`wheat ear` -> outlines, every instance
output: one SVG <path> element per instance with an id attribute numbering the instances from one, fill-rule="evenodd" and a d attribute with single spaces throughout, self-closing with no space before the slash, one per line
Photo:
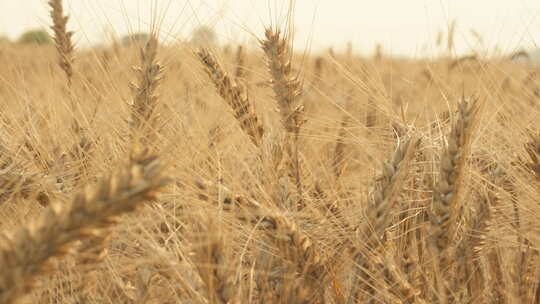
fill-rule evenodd
<path id="1" fill-rule="evenodd" d="M 370 253 L 366 254 L 367 250 L 378 252 L 384 238 L 384 234 L 389 225 L 392 213 L 390 211 L 395 203 L 400 193 L 406 178 L 408 171 L 408 167 L 420 142 L 418 138 L 407 138 L 398 147 L 391 160 L 384 163 L 382 176 L 379 179 L 379 183 L 378 188 L 374 191 L 373 196 L 366 209 L 366 218 L 358 228 L 358 232 L 362 238 L 361 242 L 365 245 L 361 248 L 355 250 L 353 258 L 357 268 L 351 293 L 350 300 L 358 300 L 360 296 L 357 284 L 357 280 L 361 278 L 364 284 L 369 283 L 373 280 L 366 271 L 361 270 L 371 268 L 369 257 Z M 367 284 L 366 289 L 373 292 L 371 284 Z M 393 268 L 391 272 L 396 273 L 397 270 Z"/>
<path id="2" fill-rule="evenodd" d="M 287 134 L 286 150 L 291 161 L 289 168 L 293 177 L 294 175 L 296 189 L 300 198 L 298 202 L 298 209 L 303 208 L 303 189 L 300 165 L 300 158 L 298 148 L 299 135 L 302 125 L 306 122 L 305 118 L 304 107 L 301 101 L 300 96 L 302 89 L 302 84 L 297 77 L 292 74 L 291 57 L 287 38 L 281 37 L 280 31 L 268 27 L 265 32 L 266 39 L 260 41 L 261 46 L 267 57 L 267 65 L 272 78 L 271 82 L 281 117 L 283 125 Z"/>
<path id="3" fill-rule="evenodd" d="M 134 69 L 138 79 L 137 83 L 131 83 L 133 95 L 132 112 L 132 118 L 131 122 L 133 131 L 139 132 L 138 136 L 143 136 L 147 142 L 152 136 L 148 133 L 156 130 L 159 116 L 155 113 L 158 101 L 157 89 L 163 77 L 163 67 L 157 61 L 158 41 L 154 33 L 140 52 L 141 66 Z"/>
<path id="4" fill-rule="evenodd" d="M 294 222 L 283 215 L 272 215 L 268 214 L 261 218 L 260 223 L 268 236 L 278 249 L 278 253 L 282 257 L 283 261 L 273 265 L 269 273 L 277 273 L 277 284 L 272 288 L 266 285 L 263 289 L 263 298 L 272 302 L 286 301 L 283 303 L 320 303 L 324 301 L 324 289 L 327 278 L 327 260 L 321 254 L 320 249 L 311 237 L 302 232 Z"/>
<path id="5" fill-rule="evenodd" d="M 367 219 L 372 222 L 369 224 L 376 234 L 369 233 L 370 236 L 381 238 L 388 227 L 391 217 L 390 218 L 392 208 L 403 187 L 408 172 L 407 169 L 420 142 L 419 138 L 410 138 L 404 140 L 402 144 L 396 150 L 391 160 L 384 163 L 383 168 L 383 173 L 379 180 L 380 181 L 378 189 L 374 192 L 371 204 L 367 209 Z"/>
<path id="6" fill-rule="evenodd" d="M 464 100 L 458 105 L 459 116 L 452 128 L 451 132 L 448 138 L 448 145 L 444 150 L 441 157 L 440 172 L 440 180 L 433 190 L 433 205 L 430 217 L 434 227 L 434 239 L 440 252 L 448 247 L 455 231 L 455 224 L 457 219 L 460 206 L 458 206 L 460 196 L 464 188 L 462 185 L 468 156 L 470 152 L 471 140 L 479 111 L 479 102 L 475 100 L 471 103 Z"/>
<path id="7" fill-rule="evenodd" d="M 206 72 L 214 84 L 220 96 L 223 98 L 233 111 L 233 114 L 239 123 L 241 128 L 249 137 L 254 144 L 258 147 L 261 145 L 264 132 L 264 129 L 256 114 L 253 106 L 246 94 L 244 94 L 240 88 L 227 74 L 208 50 L 202 49 L 197 54 L 200 60 L 206 68 Z"/>
<path id="8" fill-rule="evenodd" d="M 287 132 L 297 134 L 304 121 L 304 108 L 300 101 L 300 96 L 302 89 L 302 85 L 298 78 L 292 74 L 290 57 L 287 40 L 282 37 L 280 31 L 269 28 L 267 28 L 265 32 L 266 39 L 260 42 L 263 50 L 266 55 L 268 68 L 272 77 L 271 83 L 277 100 L 280 113 L 282 118 L 282 122 Z"/>
<path id="9" fill-rule="evenodd" d="M 455 122 L 448 137 L 448 145 L 444 149 L 441 156 L 439 182 L 434 186 L 432 207 L 428 214 L 431 222 L 431 234 L 428 238 L 428 248 L 433 258 L 433 270 L 437 277 L 436 282 L 436 295 L 442 303 L 449 301 L 448 295 L 453 296 L 458 294 L 451 294 L 445 289 L 455 289 L 457 278 L 451 278 L 459 271 L 452 271 L 447 268 L 454 263 L 457 254 L 448 249 L 455 245 L 457 228 L 461 218 L 461 197 L 464 190 L 463 180 L 465 175 L 465 169 L 470 152 L 472 135 L 477 122 L 480 105 L 478 101 L 469 102 L 464 99 L 458 105 L 458 118 Z"/>
<path id="10" fill-rule="evenodd" d="M 48 3 L 51 9 L 50 13 L 53 23 L 51 28 L 54 32 L 54 38 L 55 44 L 59 57 L 59 65 L 66 74 L 69 86 L 71 86 L 73 73 L 74 51 L 74 46 L 72 42 L 72 38 L 73 32 L 67 30 L 67 23 L 69 19 L 69 16 L 64 16 L 62 0 L 50 0 Z"/>
<path id="11" fill-rule="evenodd" d="M 162 171 L 163 167 L 155 157 L 146 157 L 134 161 L 120 173 L 101 183 L 93 194 L 81 193 L 76 196 L 71 205 L 58 211 L 48 208 L 41 219 L 22 229 L 12 237 L 8 238 L 0 252 L 0 303 L 13 303 L 35 287 L 37 276 L 50 271 L 50 262 L 52 258 L 64 256 L 74 249 L 77 241 L 91 238 L 117 221 L 118 216 L 134 210 L 146 201 L 155 199 L 156 191 L 165 185 L 167 180 L 162 177 Z"/>

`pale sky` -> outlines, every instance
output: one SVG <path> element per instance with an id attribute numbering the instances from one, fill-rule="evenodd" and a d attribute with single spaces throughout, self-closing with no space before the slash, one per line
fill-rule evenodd
<path id="1" fill-rule="evenodd" d="M 464 54 L 472 49 L 493 50 L 496 46 L 507 53 L 523 47 L 528 49 L 540 46 L 540 1 L 536 0 L 320 0 L 296 0 L 295 9 L 296 48 L 307 49 L 310 44 L 313 52 L 332 46 L 336 49 L 343 49 L 348 42 L 352 42 L 354 53 L 370 54 L 378 42 L 386 53 L 416 57 L 436 53 L 435 40 L 439 31 L 445 29 L 454 18 L 457 23 L 455 38 L 457 53 Z M 129 32 L 147 30 L 152 19 L 161 21 L 162 38 L 171 40 L 175 37 L 186 37 L 195 26 L 204 24 L 213 27 L 218 34 L 221 42 L 248 42 L 255 35 L 261 36 L 265 25 L 279 23 L 284 20 L 289 0 L 64 0 L 66 9 L 71 16 L 68 26 L 75 31 L 77 44 L 82 46 L 103 41 L 113 30 L 119 37 Z M 49 23 L 47 0 L 0 0 L 0 32 L 14 39 L 24 31 L 31 28 L 47 27 Z M 473 30 L 482 36 L 482 44 L 471 34 Z"/>

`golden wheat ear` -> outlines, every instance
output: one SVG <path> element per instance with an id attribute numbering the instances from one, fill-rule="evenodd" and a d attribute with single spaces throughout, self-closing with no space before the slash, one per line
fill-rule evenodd
<path id="1" fill-rule="evenodd" d="M 431 223 L 431 235 L 427 238 L 429 253 L 434 257 L 432 263 L 437 279 L 436 293 L 441 301 L 446 301 L 457 293 L 457 284 L 456 271 L 445 271 L 458 259 L 455 250 L 448 250 L 455 247 L 459 234 L 458 230 L 462 217 L 463 200 L 462 196 L 466 189 L 464 181 L 468 159 L 470 155 L 473 133 L 479 119 L 481 103 L 477 100 L 470 101 L 463 99 L 458 105 L 458 117 L 454 123 L 447 139 L 448 143 L 441 153 L 440 162 L 439 182 L 433 187 L 433 199 L 432 208 L 428 212 Z"/>
<path id="2" fill-rule="evenodd" d="M 67 23 L 70 17 L 64 14 L 63 5 L 62 0 L 50 0 L 48 3 L 51 9 L 50 13 L 53 23 L 51 27 L 54 32 L 54 39 L 59 58 L 59 65 L 65 73 L 67 77 L 68 85 L 71 86 L 73 74 L 74 50 L 74 46 L 72 42 L 72 38 L 73 32 L 67 30 Z"/>
<path id="3" fill-rule="evenodd" d="M 374 191 L 365 212 L 366 218 L 362 221 L 357 229 L 362 247 L 353 250 L 353 259 L 356 266 L 352 287 L 350 293 L 350 299 L 356 301 L 361 298 L 361 294 L 367 290 L 374 296 L 374 291 L 371 285 L 375 283 L 370 271 L 376 268 L 377 263 L 376 257 L 384 258 L 388 261 L 384 266 L 389 272 L 393 274 L 393 278 L 387 278 L 394 283 L 409 291 L 413 289 L 407 278 L 406 274 L 400 272 L 397 266 L 393 265 L 393 257 L 386 256 L 387 253 L 383 252 L 387 248 L 382 248 L 385 240 L 385 232 L 391 224 L 392 215 L 406 180 L 413 157 L 420 144 L 420 139 L 416 137 L 405 138 L 402 143 L 398 146 L 393 156 L 389 161 L 385 161 L 383 165 L 383 171 L 378 181 L 377 187 Z"/>
<path id="4" fill-rule="evenodd" d="M 298 133 L 301 126 L 305 123 L 304 116 L 304 108 L 300 101 L 300 96 L 302 89 L 302 84 L 296 76 L 293 77 L 288 42 L 281 34 L 279 30 L 275 30 L 271 28 L 267 28 L 265 32 L 265 39 L 260 42 L 262 48 L 266 55 L 268 69 L 272 77 L 271 81 L 282 119 L 282 122 L 286 131 L 294 134 Z"/>
<path id="5" fill-rule="evenodd" d="M 155 156 L 149 156 L 133 160 L 130 164 L 119 173 L 100 183 L 92 194 L 83 192 L 76 196 L 71 205 L 58 211 L 47 209 L 46 213 L 37 221 L 20 230 L 12 237 L 7 238 L 0 250 L 0 303 L 13 303 L 33 289 L 36 285 L 38 275 L 52 271 L 50 263 L 53 258 L 61 257 L 75 250 L 75 246 L 79 240 L 91 239 L 118 221 L 119 216 L 134 210 L 145 202 L 155 199 L 157 191 L 166 185 L 167 179 L 162 176 L 163 166 Z"/>
<path id="6" fill-rule="evenodd" d="M 201 49 L 197 54 L 200 60 L 205 67 L 208 75 L 214 84 L 219 94 L 226 102 L 232 110 L 234 116 L 239 123 L 242 130 L 248 135 L 251 140 L 257 147 L 261 146 L 264 133 L 264 129 L 254 109 L 253 105 L 247 95 L 227 74 L 219 64 L 213 55 L 207 49 Z"/>
<path id="7" fill-rule="evenodd" d="M 265 233 L 278 251 L 279 258 L 274 257 L 268 258 L 263 253 L 259 258 L 261 262 L 266 261 L 270 277 L 261 282 L 261 297 L 268 303 L 324 303 L 324 290 L 328 281 L 327 267 L 328 259 L 311 237 L 302 231 L 294 221 L 281 214 L 266 214 L 259 222 Z"/>
<path id="8" fill-rule="evenodd" d="M 302 126 L 306 123 L 305 114 L 305 109 L 301 96 L 303 85 L 299 78 L 293 74 L 291 62 L 292 54 L 289 44 L 289 40 L 287 36 L 283 36 L 278 29 L 268 28 L 265 31 L 265 39 L 260 40 L 260 45 L 266 56 L 267 66 L 271 76 L 270 82 L 272 85 L 281 118 L 281 121 L 287 135 L 284 149 L 287 152 L 289 175 L 293 177 L 298 197 L 296 204 L 298 210 L 304 209 L 305 204 L 303 196 L 304 188 L 301 171 L 301 161 L 299 149 L 299 137 Z"/>
<path id="9" fill-rule="evenodd" d="M 132 137 L 140 141 L 141 145 L 150 145 L 151 138 L 155 137 L 158 126 L 159 119 L 159 115 L 156 110 L 159 102 L 159 98 L 157 90 L 162 80 L 164 70 L 162 65 L 157 62 L 157 57 L 159 44 L 155 33 L 152 35 L 140 52 L 140 66 L 134 69 L 138 78 L 136 82 L 131 83 L 132 94 L 133 98 L 132 105 L 131 125 Z"/>
<path id="10" fill-rule="evenodd" d="M 464 100 L 458 105 L 459 115 L 448 137 L 448 145 L 444 149 L 441 156 L 440 175 L 440 179 L 433 192 L 433 206 L 430 218 L 434 225 L 436 242 L 439 250 L 443 250 L 450 244 L 451 240 L 454 236 L 455 229 L 454 225 L 458 216 L 459 206 L 461 196 L 464 190 L 463 183 L 465 169 L 470 152 L 473 133 L 478 119 L 480 104 L 479 100 L 469 101 Z"/>

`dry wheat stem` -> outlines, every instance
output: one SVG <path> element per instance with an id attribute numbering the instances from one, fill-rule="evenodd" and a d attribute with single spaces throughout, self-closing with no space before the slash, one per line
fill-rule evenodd
<path id="1" fill-rule="evenodd" d="M 242 45 L 239 45 L 237 49 L 236 56 L 236 62 L 235 77 L 238 79 L 245 78 L 246 76 L 245 58 L 244 49 Z"/>
<path id="2" fill-rule="evenodd" d="M 345 146 L 346 148 L 345 140 L 347 129 L 349 123 L 350 117 L 346 115 L 342 120 L 336 143 L 334 150 L 333 164 L 334 174 L 336 178 L 337 183 L 342 175 L 343 175 L 345 167 Z"/>

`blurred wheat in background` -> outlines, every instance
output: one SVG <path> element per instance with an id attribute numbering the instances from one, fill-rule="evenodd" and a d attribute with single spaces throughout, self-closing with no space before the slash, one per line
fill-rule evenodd
<path id="1" fill-rule="evenodd" d="M 524 51 L 499 56 L 453 55 L 455 23 L 437 37 L 445 55 L 432 60 L 393 58 L 379 45 L 372 57 L 332 50 L 312 56 L 294 51 L 292 17 L 281 24 L 268 24 L 254 45 L 217 44 L 210 28 L 200 28 L 191 41 L 163 44 L 158 26 L 151 24 L 149 31 L 120 39 L 108 46 L 78 49 L 73 39 L 72 21 L 60 0 L 49 0 L 51 37 L 45 32 L 29 32 L 16 43 L 0 42 L 0 252 L 0 303 L 540 303 L 540 80 L 537 67 L 526 62 L 530 54 Z"/>

